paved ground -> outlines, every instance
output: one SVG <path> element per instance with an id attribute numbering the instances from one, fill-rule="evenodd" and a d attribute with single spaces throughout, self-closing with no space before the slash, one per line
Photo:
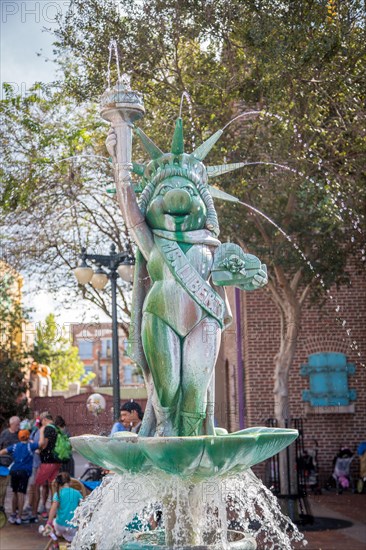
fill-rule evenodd
<path id="1" fill-rule="evenodd" d="M 328 493 L 310 497 L 311 510 L 315 518 L 315 524 L 304 529 L 304 533 L 308 543 L 305 547 L 301 545 L 296 545 L 296 550 L 301 548 L 305 550 L 366 550 L 366 494 L 361 495 L 346 493 L 339 495 L 332 493 Z M 16 526 L 8 524 L 0 531 L 0 550 L 44 550 L 48 540 L 38 533 L 38 525 L 26 525 Z M 75 457 L 76 467 L 76 477 L 80 476 L 86 468 L 86 461 L 78 455 Z M 11 492 L 8 491 L 6 504 L 9 511 Z"/>
<path id="2" fill-rule="evenodd" d="M 300 545 L 295 548 L 306 548 L 306 550 L 366 550 L 366 494 L 361 495 L 345 493 L 337 496 L 334 492 L 317 496 L 310 497 L 311 510 L 315 518 L 314 526 L 309 526 L 303 530 L 303 532 L 308 543 L 306 547 Z M 338 524 L 342 528 L 334 529 Z M 311 530 L 320 527 L 322 530 Z"/>

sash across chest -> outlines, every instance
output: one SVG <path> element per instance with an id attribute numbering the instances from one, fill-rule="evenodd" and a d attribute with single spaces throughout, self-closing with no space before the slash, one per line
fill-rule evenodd
<path id="1" fill-rule="evenodd" d="M 184 289 L 198 305 L 219 322 L 220 326 L 223 327 L 223 321 L 225 306 L 224 301 L 200 275 L 190 262 L 176 241 L 169 240 L 155 235 L 154 237 L 155 243 L 164 259 L 171 273 Z"/>

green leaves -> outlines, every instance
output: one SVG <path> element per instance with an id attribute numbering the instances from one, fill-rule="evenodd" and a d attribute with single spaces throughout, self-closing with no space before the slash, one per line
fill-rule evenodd
<path id="1" fill-rule="evenodd" d="M 49 314 L 43 323 L 38 324 L 36 330 L 36 341 L 34 347 L 33 356 L 36 362 L 50 366 L 51 372 L 51 377 L 54 389 L 61 390 L 68 389 L 68 383 L 79 381 L 85 374 L 84 366 L 79 357 L 77 347 L 71 345 L 63 331 L 63 327 L 57 324 L 54 314 Z"/>
<path id="2" fill-rule="evenodd" d="M 17 274 L 7 266 L 4 262 L 0 261 L 0 396 L 0 426 L 6 420 L 13 415 L 25 416 L 29 411 L 26 395 L 29 386 L 25 379 L 27 356 L 23 343 L 22 333 L 25 329 L 26 311 L 21 307 L 20 297 L 21 280 Z"/>
<path id="3" fill-rule="evenodd" d="M 19 216 L 26 212 L 24 227 L 41 226 L 48 231 L 37 267 L 51 266 L 47 273 L 72 267 L 81 240 L 101 243 L 111 236 L 118 241 L 118 210 L 113 201 L 105 203 L 99 199 L 97 182 L 111 179 L 110 169 L 91 162 L 71 163 L 62 159 L 81 154 L 106 155 L 104 140 L 108 128 L 101 122 L 95 103 L 107 85 L 108 47 L 111 36 L 118 42 L 121 71 L 130 73 L 133 87 L 144 93 L 146 114 L 140 126 L 162 150 L 168 150 L 183 91 L 191 96 L 191 107 L 184 101 L 182 113 L 186 151 L 192 150 L 242 111 L 261 110 L 266 114 L 257 119 L 240 119 L 227 128 L 223 137 L 206 160 L 213 165 L 228 162 L 248 162 L 248 166 L 213 183 L 261 210 L 283 229 L 304 254 L 328 286 L 333 282 L 344 281 L 344 268 L 348 258 L 359 254 L 365 195 L 366 124 L 365 91 L 366 39 L 361 1 L 338 2 L 330 22 L 326 3 L 296 0 L 292 3 L 268 1 L 193 2 L 146 0 L 139 2 L 106 0 L 74 0 L 68 14 L 60 23 L 56 35 L 57 57 L 64 77 L 56 90 L 38 84 L 25 99 L 18 97 L 8 88 L 1 107 L 4 123 L 0 139 L 5 161 L 1 170 L 3 182 L 0 199 L 3 212 Z M 323 292 L 314 273 L 296 247 L 269 221 L 245 208 L 218 203 L 222 238 L 239 239 L 273 266 L 279 265 L 285 269 L 288 282 L 300 268 L 304 283 L 311 282 L 315 292 Z M 136 140 L 134 144 L 134 162 L 144 163 L 146 155 Z M 111 64 L 111 83 L 117 80 L 116 64 Z M 61 217 L 65 232 L 51 222 L 52 216 L 57 220 Z M 93 224 L 100 233 L 100 240 L 91 237 Z M 36 230 L 34 241 L 44 243 Z M 108 310 L 104 300 L 98 298 L 98 304 Z M 75 208 L 75 215 L 63 214 Z M 285 164 L 282 169 L 269 163 Z M 17 234 L 10 243 L 20 242 Z"/>

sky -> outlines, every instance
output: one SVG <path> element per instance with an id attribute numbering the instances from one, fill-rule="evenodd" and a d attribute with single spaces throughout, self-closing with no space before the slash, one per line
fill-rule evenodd
<path id="1" fill-rule="evenodd" d="M 46 29 L 52 30 L 56 27 L 55 20 L 57 14 L 65 13 L 69 4 L 69 0 L 21 0 L 3 0 L 1 4 L 1 18 L 0 61 L 1 83 L 8 82 L 24 95 L 35 81 L 50 82 L 55 79 L 57 65 L 51 61 L 53 36 Z"/>
<path id="2" fill-rule="evenodd" d="M 1 5 L 0 50 L 0 70 L 1 92 L 3 82 L 11 83 L 17 92 L 24 96 L 35 81 L 41 81 L 46 83 L 54 81 L 56 76 L 57 65 L 52 61 L 53 39 L 52 33 L 45 30 L 56 28 L 55 18 L 57 14 L 66 13 L 71 0 L 2 0 Z M 62 290 L 56 298 L 45 291 L 35 294 L 32 290 L 31 282 L 25 278 L 24 283 L 24 303 L 26 307 L 32 307 L 34 312 L 31 316 L 32 321 L 36 323 L 44 320 L 47 315 L 52 312 L 57 313 L 59 322 L 63 323 L 76 322 L 92 319 L 97 315 L 100 321 L 108 321 L 107 317 L 96 309 L 89 309 L 88 303 L 82 300 L 72 309 L 65 310 L 62 305 L 63 299 Z"/>

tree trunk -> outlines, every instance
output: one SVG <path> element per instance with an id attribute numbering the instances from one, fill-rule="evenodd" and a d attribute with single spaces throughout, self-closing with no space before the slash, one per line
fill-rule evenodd
<path id="1" fill-rule="evenodd" d="M 292 304 L 286 303 L 282 312 L 282 325 L 280 349 L 275 359 L 274 399 L 275 403 L 274 411 L 278 427 L 290 427 L 291 413 L 290 415 L 289 392 L 288 381 L 290 368 L 292 364 L 296 350 L 296 346 L 299 329 L 301 313 L 301 308 L 300 304 L 294 301 Z M 280 471 L 280 492 L 284 495 L 297 494 L 297 485 L 295 455 L 293 445 L 280 453 L 279 461 Z"/>

